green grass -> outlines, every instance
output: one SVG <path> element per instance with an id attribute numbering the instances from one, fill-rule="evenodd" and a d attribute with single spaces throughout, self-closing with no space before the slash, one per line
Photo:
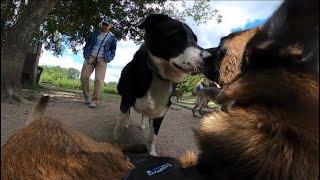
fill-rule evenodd
<path id="1" fill-rule="evenodd" d="M 47 66 L 43 66 L 44 69 L 42 74 L 41 75 L 40 80 L 40 84 L 51 85 L 56 87 L 60 87 L 70 89 L 81 90 L 81 83 L 79 78 L 80 74 L 81 73 L 77 70 L 72 68 L 62 68 L 58 66 L 52 67 Z M 106 84 L 105 82 L 103 86 L 102 87 L 102 92 L 104 93 L 113 94 L 117 94 L 117 83 L 113 82 L 111 82 Z M 89 88 L 92 92 L 94 85 L 94 81 L 90 79 L 89 84 Z"/>
<path id="2" fill-rule="evenodd" d="M 68 87 L 64 87 L 54 86 L 55 85 L 41 83 L 39 86 L 40 86 L 44 89 L 58 89 L 62 91 L 69 91 L 73 92 L 82 93 L 82 90 L 81 89 L 77 89 Z M 117 94 L 111 93 L 106 93 L 106 91 L 102 91 L 102 95 L 101 97 L 103 101 L 112 100 L 120 100 L 121 98 L 121 96 Z M 89 91 L 92 92 L 92 89 Z"/>
<path id="3" fill-rule="evenodd" d="M 117 101 L 121 99 L 121 96 L 117 94 L 112 94 L 102 93 L 101 99 L 103 99 L 101 100 L 105 102 L 111 100 L 112 101 L 117 100 Z"/>
<path id="4" fill-rule="evenodd" d="M 40 85 L 47 86 L 51 86 L 63 88 L 73 90 L 77 90 L 81 91 L 81 84 L 79 80 L 69 80 L 67 81 L 58 81 L 55 83 L 40 82 Z M 113 86 L 106 84 L 108 85 L 103 85 L 102 90 L 103 93 L 112 94 L 118 94 L 117 90 L 115 86 Z M 89 86 L 90 91 L 93 91 L 93 86 L 94 88 L 93 82 L 91 82 L 90 81 Z"/>
<path id="5" fill-rule="evenodd" d="M 193 105 L 195 104 L 196 99 L 197 98 L 190 95 L 188 96 L 183 96 L 182 99 L 179 99 L 179 102 L 186 104 Z"/>
<path id="6" fill-rule="evenodd" d="M 189 93 L 185 95 L 181 98 L 183 99 L 179 99 L 179 102 L 178 100 L 177 105 L 179 105 L 186 108 L 193 108 L 194 104 L 195 106 L 196 101 L 196 97 L 194 95 L 193 97 L 191 93 Z M 219 105 L 211 101 L 209 101 L 208 106 L 208 107 L 212 108 L 219 107 Z"/>

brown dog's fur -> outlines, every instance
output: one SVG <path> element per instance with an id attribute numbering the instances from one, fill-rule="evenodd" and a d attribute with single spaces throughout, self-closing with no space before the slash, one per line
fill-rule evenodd
<path id="1" fill-rule="evenodd" d="M 201 150 L 199 155 L 197 164 L 200 170 L 213 178 L 222 179 L 319 179 L 319 95 L 318 68 L 319 64 L 318 49 L 319 38 L 315 32 L 319 32 L 318 16 L 319 10 L 319 2 L 314 0 L 303 1 L 289 0 L 284 2 L 281 6 L 262 27 L 258 28 L 254 35 L 245 46 L 240 46 L 246 49 L 241 51 L 245 56 L 235 61 L 240 62 L 240 69 L 232 72 L 239 72 L 235 75 L 223 73 L 228 71 L 224 63 L 218 64 L 215 68 L 220 70 L 220 83 L 225 84 L 219 103 L 224 103 L 231 100 L 238 102 L 226 112 L 220 111 L 205 117 L 202 121 L 199 128 L 196 132 L 196 137 Z M 237 46 L 228 46 L 226 51 L 234 51 Z M 235 37 L 231 38 L 230 43 L 238 44 Z M 230 59 L 227 52 L 223 59 Z"/>
<path id="2" fill-rule="evenodd" d="M 48 98 L 42 97 L 34 112 L 28 119 L 28 125 L 11 136 L 1 149 L 1 179 L 120 179 L 129 169 L 134 168 L 132 164 L 126 160 L 120 149 L 108 143 L 98 143 L 86 136 L 70 129 L 58 121 L 47 117 L 42 117 Z M 32 119 L 34 117 L 37 119 Z"/>
<path id="3" fill-rule="evenodd" d="M 220 44 L 220 49 L 225 51 L 225 55 L 221 58 L 218 66 L 219 68 L 219 78 L 217 82 L 219 82 L 220 86 L 223 86 L 229 83 L 240 73 L 240 69 L 241 61 L 247 42 L 252 38 L 261 27 L 257 27 L 252 29 L 239 32 L 235 32 L 221 39 Z"/>
<path id="4" fill-rule="evenodd" d="M 197 164 L 197 153 L 195 151 L 190 150 L 186 151 L 181 157 L 180 155 L 179 161 L 181 164 L 181 166 L 185 168 L 186 167 L 193 166 Z"/>

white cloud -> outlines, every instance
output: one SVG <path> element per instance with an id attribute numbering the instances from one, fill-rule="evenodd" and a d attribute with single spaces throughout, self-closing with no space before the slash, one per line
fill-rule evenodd
<path id="1" fill-rule="evenodd" d="M 117 43 L 117 47 L 116 54 L 114 60 L 110 62 L 110 65 L 119 66 L 120 66 L 124 67 L 127 63 L 131 61 L 135 52 L 139 49 L 139 45 L 138 47 L 132 40 L 129 40 L 125 41 L 121 40 Z"/>
<path id="2" fill-rule="evenodd" d="M 222 16 L 222 22 L 218 25 L 215 19 L 208 21 L 206 24 L 198 26 L 189 18 L 185 21 L 193 30 L 198 37 L 199 45 L 205 48 L 213 47 L 218 45 L 220 38 L 230 33 L 233 28 L 243 27 L 247 23 L 259 19 L 267 19 L 272 13 L 280 5 L 282 1 L 212 1 L 211 3 L 213 7 L 219 10 L 219 12 Z M 126 64 L 132 60 L 134 53 L 140 48 L 132 41 L 128 40 L 126 41 L 120 40 L 117 45 L 117 49 L 115 59 L 108 65 L 105 78 L 105 82 L 115 81 L 117 82 L 121 74 L 121 70 Z M 77 62 L 73 59 L 74 55 L 70 55 L 71 50 L 67 50 L 69 55 L 57 58 L 45 50 L 40 59 L 39 65 L 59 65 L 67 68 L 72 67 L 81 70 L 83 63 Z M 82 51 L 77 54 L 82 58 Z M 94 72 L 91 77 L 93 80 L 94 76 Z"/>
<path id="3" fill-rule="evenodd" d="M 229 34 L 233 28 L 242 27 L 247 23 L 259 19 L 267 19 L 273 12 L 280 5 L 282 1 L 215 1 L 210 3 L 212 6 L 219 10 L 219 12 L 222 16 L 222 21 L 219 25 L 215 19 L 209 21 L 204 25 L 196 26 L 193 22 L 188 19 L 187 23 L 191 26 L 195 33 L 198 37 L 199 41 L 199 45 L 206 48 L 211 47 L 218 45 L 220 38 Z"/>
<path id="4" fill-rule="evenodd" d="M 117 82 L 120 76 L 121 72 L 120 70 L 116 69 L 109 68 L 107 67 L 105 79 L 105 82 Z"/>

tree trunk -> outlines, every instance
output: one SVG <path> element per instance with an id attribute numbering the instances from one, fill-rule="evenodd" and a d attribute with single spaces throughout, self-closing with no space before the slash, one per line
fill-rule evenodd
<path id="1" fill-rule="evenodd" d="M 19 18 L 16 23 L 10 30 L 4 44 L 2 44 L 1 49 L 1 96 L 2 96 L 11 89 L 21 89 L 21 76 L 23 65 L 26 55 L 28 49 L 36 32 L 39 30 L 40 25 L 45 19 L 49 12 L 59 0 L 32 0 L 28 4 L 22 12 Z"/>

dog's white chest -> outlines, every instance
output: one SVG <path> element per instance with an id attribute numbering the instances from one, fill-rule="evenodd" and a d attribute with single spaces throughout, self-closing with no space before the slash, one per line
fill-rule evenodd
<path id="1" fill-rule="evenodd" d="M 155 118 L 163 116 L 167 108 L 167 104 L 168 104 L 172 89 L 172 83 L 169 81 L 164 81 L 160 79 L 155 75 L 154 75 L 152 80 L 151 85 L 145 96 L 141 98 L 137 98 L 135 102 L 134 109 L 138 112 L 143 114 L 149 117 L 150 118 Z"/>

